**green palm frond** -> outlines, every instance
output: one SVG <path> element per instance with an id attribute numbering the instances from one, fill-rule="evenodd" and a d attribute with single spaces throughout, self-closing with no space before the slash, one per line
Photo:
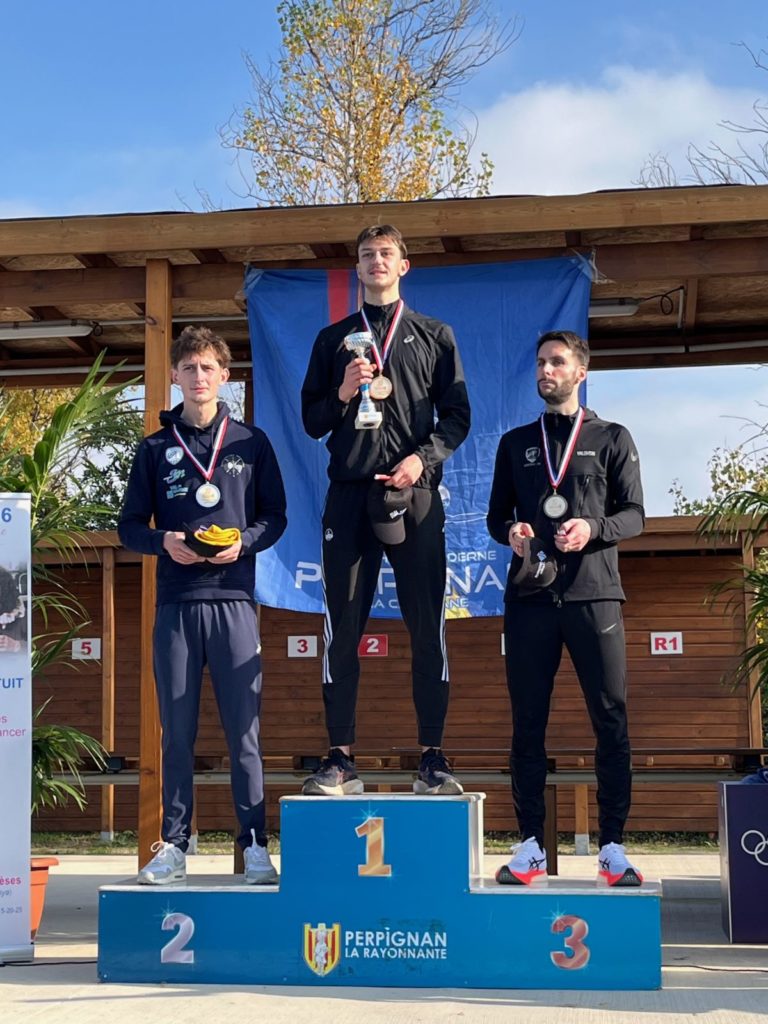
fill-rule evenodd
<path id="1" fill-rule="evenodd" d="M 42 725 L 34 724 L 32 736 L 32 809 L 33 813 L 44 807 L 62 807 L 71 798 L 81 810 L 85 807 L 86 799 L 81 773 L 82 762 L 87 757 L 93 760 L 96 768 L 100 770 L 105 767 L 105 750 L 97 740 L 73 727 L 57 725 Z M 35 713 L 35 722 L 50 702 L 46 701 Z M 62 774 L 71 775 L 71 780 L 54 777 Z"/>
<path id="2" fill-rule="evenodd" d="M 757 554 L 754 565 L 737 565 L 731 577 L 712 588 L 712 600 L 725 594 L 728 604 L 741 603 L 745 594 L 748 600 L 745 623 L 749 629 L 754 629 L 756 640 L 742 651 L 736 666 L 724 679 L 733 688 L 745 686 L 752 700 L 761 695 L 765 703 L 768 699 L 768 645 L 765 641 L 768 624 L 768 561 L 765 552 Z M 741 536 L 747 547 L 755 547 L 768 530 L 768 494 L 756 489 L 731 490 L 718 500 L 699 524 L 698 533 L 716 540 L 723 536 L 732 540 Z M 768 724 L 767 709 L 764 702 L 763 710 L 764 727 Z"/>
<path id="3" fill-rule="evenodd" d="M 711 536 L 716 539 L 722 535 L 732 539 L 741 532 L 749 542 L 753 542 L 759 535 L 768 529 L 768 495 L 754 490 L 731 491 L 717 501 L 709 513 L 703 518 L 698 528 L 699 534 Z"/>
<path id="4" fill-rule="evenodd" d="M 87 541 L 84 524 L 113 511 L 86 499 L 77 469 L 88 463 L 90 450 L 99 448 L 98 433 L 106 419 L 113 416 L 120 394 L 136 382 L 113 383 L 120 366 L 102 372 L 103 353 L 99 355 L 75 394 L 56 407 L 31 454 L 23 454 L 9 443 L 12 416 L 0 431 L 0 491 L 31 495 L 31 542 L 33 558 L 32 608 L 42 628 L 32 639 L 32 676 L 64 657 L 71 643 L 89 621 L 85 608 L 68 588 L 62 576 L 38 558 L 43 552 L 54 553 L 61 564 L 71 563 Z M 80 772 L 84 759 L 89 758 L 99 770 L 105 766 L 105 750 L 96 739 L 71 726 L 38 723 L 50 700 L 36 710 L 32 736 L 32 810 L 61 806 L 71 800 L 82 810 L 87 800 Z"/>

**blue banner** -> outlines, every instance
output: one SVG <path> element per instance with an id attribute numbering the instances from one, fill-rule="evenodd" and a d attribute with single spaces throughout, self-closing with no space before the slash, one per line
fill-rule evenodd
<path id="1" fill-rule="evenodd" d="M 502 432 L 538 417 L 542 407 L 535 384 L 535 344 L 541 334 L 554 329 L 570 329 L 586 337 L 591 275 L 583 258 L 575 257 L 511 263 L 412 269 L 400 285 L 407 306 L 450 323 L 454 329 L 463 361 L 472 410 L 472 428 L 468 439 L 445 465 L 441 491 L 445 505 L 448 566 L 446 615 L 452 618 L 503 614 L 503 593 L 511 551 L 492 542 L 484 526 L 496 451 Z M 322 508 L 328 484 L 326 446 L 303 433 L 299 396 L 314 339 L 321 328 L 352 313 L 359 303 L 355 271 L 264 271 L 250 267 L 245 280 L 253 358 L 255 421 L 272 440 L 284 477 L 288 501 L 288 530 L 274 548 L 258 556 L 256 600 L 269 606 L 316 613 L 323 611 L 320 559 Z M 385 558 L 371 615 L 384 618 L 399 618 L 393 573 Z"/>

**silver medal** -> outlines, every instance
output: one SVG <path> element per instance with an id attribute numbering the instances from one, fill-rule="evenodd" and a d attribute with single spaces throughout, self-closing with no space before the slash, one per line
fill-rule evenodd
<path id="1" fill-rule="evenodd" d="M 559 520 L 563 518 L 568 510 L 568 502 L 563 496 L 557 493 L 553 493 L 543 502 L 543 510 L 546 516 L 554 520 Z"/>
<path id="2" fill-rule="evenodd" d="M 221 497 L 221 493 L 218 487 L 210 482 L 206 482 L 199 487 L 195 494 L 196 500 L 198 504 L 205 508 L 211 508 L 219 504 Z"/>

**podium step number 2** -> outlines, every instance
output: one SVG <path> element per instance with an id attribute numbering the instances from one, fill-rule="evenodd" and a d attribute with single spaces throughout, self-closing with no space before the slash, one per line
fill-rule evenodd
<path id="1" fill-rule="evenodd" d="M 483 875 L 482 794 L 446 797 L 379 794 L 339 798 L 287 797 L 281 801 L 281 878 L 278 886 L 246 887 L 240 878 L 190 876 L 184 884 L 156 888 L 124 883 L 100 890 L 99 974 L 102 981 L 357 986 L 577 989 L 651 989 L 660 987 L 660 899 L 658 885 L 629 890 L 598 888 L 593 879 L 577 884 L 557 878 L 536 887 L 502 887 Z"/>

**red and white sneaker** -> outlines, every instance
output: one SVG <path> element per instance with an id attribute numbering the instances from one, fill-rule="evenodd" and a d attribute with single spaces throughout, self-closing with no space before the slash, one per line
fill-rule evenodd
<path id="1" fill-rule="evenodd" d="M 547 863 L 546 852 L 542 850 L 536 838 L 530 837 L 523 842 L 512 847 L 513 858 L 496 872 L 496 882 L 505 885 L 530 885 L 536 878 L 547 875 Z"/>
<path id="2" fill-rule="evenodd" d="M 639 887 L 643 881 L 643 876 L 627 859 L 624 846 L 616 843 L 608 843 L 601 848 L 598 857 L 598 878 L 606 881 L 609 886 L 622 887 Z"/>

